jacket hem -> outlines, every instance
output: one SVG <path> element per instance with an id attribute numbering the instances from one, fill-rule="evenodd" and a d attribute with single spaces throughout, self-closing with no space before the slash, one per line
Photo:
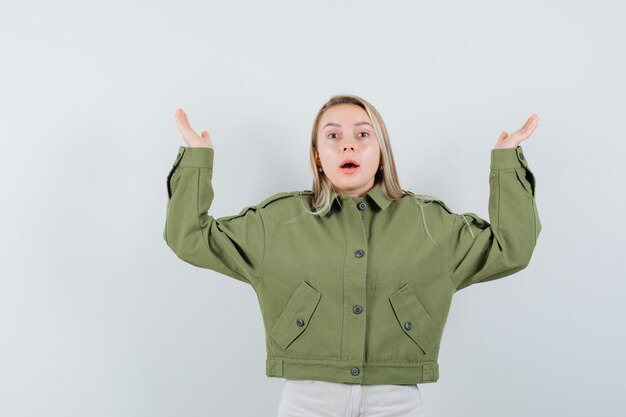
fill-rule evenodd
<path id="1" fill-rule="evenodd" d="M 379 364 L 339 361 L 310 360 L 276 357 L 268 357 L 266 361 L 266 376 L 293 379 L 306 379 L 321 380 L 333 382 L 363 384 L 412 384 L 436 382 L 439 378 L 439 367 L 437 361 L 429 361 L 414 363 L 390 364 Z M 358 373 L 354 375 L 354 369 L 358 369 Z"/>

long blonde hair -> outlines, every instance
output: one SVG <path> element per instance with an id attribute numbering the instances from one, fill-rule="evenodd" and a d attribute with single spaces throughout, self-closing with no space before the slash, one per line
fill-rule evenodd
<path id="1" fill-rule="evenodd" d="M 372 122 L 380 148 L 382 170 L 378 170 L 375 176 L 375 183 L 380 183 L 383 193 L 388 199 L 393 200 L 401 198 L 405 195 L 410 195 L 422 211 L 422 217 L 428 236 L 432 239 L 426 227 L 423 211 L 423 203 L 427 203 L 438 199 L 432 196 L 417 194 L 402 189 L 399 182 L 388 133 L 384 121 L 375 107 L 364 99 L 354 95 L 342 94 L 332 96 L 327 102 L 322 105 L 316 116 L 312 126 L 310 146 L 310 160 L 313 176 L 311 206 L 315 209 L 311 211 L 305 208 L 309 214 L 323 216 L 329 211 L 332 205 L 331 197 L 334 190 L 333 184 L 323 172 L 318 171 L 315 158 L 315 153 L 318 139 L 317 135 L 319 123 L 325 111 L 334 105 L 345 104 L 354 104 L 363 108 L 368 115 Z"/>

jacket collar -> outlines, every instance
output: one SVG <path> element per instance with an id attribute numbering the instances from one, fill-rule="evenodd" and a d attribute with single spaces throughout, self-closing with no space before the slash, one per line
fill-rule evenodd
<path id="1" fill-rule="evenodd" d="M 366 193 L 366 196 L 378 206 L 382 210 L 387 208 L 391 202 L 385 195 L 382 189 L 382 184 L 378 182 Z M 335 190 L 331 194 L 331 201 L 335 201 L 337 199 L 347 199 L 352 197 L 349 194 L 339 195 Z"/>

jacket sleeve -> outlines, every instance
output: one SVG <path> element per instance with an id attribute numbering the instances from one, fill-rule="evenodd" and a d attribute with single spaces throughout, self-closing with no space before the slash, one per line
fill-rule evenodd
<path id="1" fill-rule="evenodd" d="M 486 221 L 474 213 L 452 214 L 451 236 L 447 254 L 449 273 L 457 291 L 473 284 L 493 280 L 507 276 L 524 269 L 529 263 L 541 230 L 541 225 L 535 201 L 536 180 L 529 167 L 520 145 L 516 148 L 492 149 L 489 181 L 490 191 L 488 206 L 490 222 Z"/>
<path id="2" fill-rule="evenodd" d="M 265 251 L 265 231 L 260 208 L 253 206 L 245 207 L 239 214 L 215 218 L 208 213 L 214 197 L 212 181 L 214 148 L 181 147 L 167 178 L 168 199 L 163 237 L 167 244 L 178 257 L 192 265 L 213 270 L 254 286 L 259 277 Z"/>

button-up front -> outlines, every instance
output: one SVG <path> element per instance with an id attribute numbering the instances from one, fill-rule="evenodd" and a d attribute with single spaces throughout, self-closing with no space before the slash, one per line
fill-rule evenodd
<path id="1" fill-rule="evenodd" d="M 438 354 L 451 300 L 455 292 L 470 285 L 508 276 L 526 267 L 530 261 L 541 227 L 535 202 L 535 179 L 520 148 L 491 150 L 489 222 L 474 213 L 456 214 L 441 200 L 429 201 L 410 192 L 393 201 L 386 198 L 381 184 L 375 184 L 364 197 L 333 193 L 331 210 L 323 216 L 309 215 L 303 208 L 311 209 L 312 191 L 298 191 L 277 193 L 257 205 L 245 207 L 239 214 L 215 218 L 208 213 L 214 197 L 212 183 L 214 149 L 210 148 L 181 148 L 167 179 L 168 200 L 164 239 L 179 258 L 195 266 L 211 269 L 250 285 L 256 292 L 263 318 L 266 337 L 266 376 L 296 379 L 311 379 L 364 384 L 411 384 L 437 381 L 439 377 Z"/>

